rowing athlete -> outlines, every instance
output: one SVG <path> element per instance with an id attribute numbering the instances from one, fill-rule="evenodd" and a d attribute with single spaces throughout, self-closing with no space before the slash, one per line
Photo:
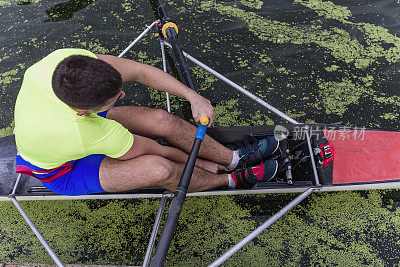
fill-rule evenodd
<path id="1" fill-rule="evenodd" d="M 46 188 L 58 194 L 67 195 L 80 195 L 110 192 L 119 192 L 148 187 L 160 187 L 173 191 L 177 186 L 195 135 L 196 127 L 181 119 L 163 110 L 136 106 L 124 106 L 114 107 L 117 101 L 125 96 L 122 86 L 123 82 L 135 82 L 185 98 L 190 102 L 193 116 L 196 122 L 203 115 L 209 116 L 211 125 L 214 119 L 214 109 L 209 101 L 161 70 L 145 64 L 108 55 L 95 54 L 85 49 L 67 49 L 56 50 L 29 68 L 25 73 L 23 83 L 17 98 L 15 109 L 15 135 L 18 152 L 16 172 L 32 176 L 40 180 Z M 278 149 L 279 144 L 273 136 L 257 141 L 250 145 L 246 142 L 235 151 L 227 148 L 206 135 L 202 144 L 188 191 L 201 191 L 220 187 L 239 188 L 248 188 L 260 181 L 268 181 L 277 173 L 278 164 L 274 159 L 259 164 Z M 163 137 L 170 146 L 163 146 L 150 138 Z M 233 170 L 228 174 L 217 174 L 222 169 Z"/>

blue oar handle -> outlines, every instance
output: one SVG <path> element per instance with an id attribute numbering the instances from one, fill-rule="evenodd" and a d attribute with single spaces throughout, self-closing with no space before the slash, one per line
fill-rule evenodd
<path id="1" fill-rule="evenodd" d="M 197 130 L 195 137 L 195 139 L 198 139 L 203 140 L 204 137 L 207 129 L 207 126 L 209 122 L 209 118 L 205 115 L 204 115 L 200 117 L 200 123 Z"/>

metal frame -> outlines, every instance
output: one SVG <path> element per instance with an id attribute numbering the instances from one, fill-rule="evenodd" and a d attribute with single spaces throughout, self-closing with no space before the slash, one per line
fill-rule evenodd
<path id="1" fill-rule="evenodd" d="M 152 232 L 144 260 L 143 267 L 145 267 L 149 266 L 150 261 L 156 238 L 160 224 L 163 213 L 166 203 L 167 198 L 171 196 L 164 194 L 161 200 L 158 212 L 157 213 L 155 223 L 154 223 Z"/>
<path id="2" fill-rule="evenodd" d="M 211 266 L 219 266 L 241 248 L 276 221 L 282 216 L 313 192 L 318 189 L 320 189 L 320 185 L 317 170 L 315 164 L 309 135 L 307 130 L 306 132 L 306 136 L 314 173 L 316 187 L 310 187 L 295 199 L 268 220 L 240 242 L 233 247 L 210 265 Z M 195 64 L 206 70 L 216 77 L 220 79 L 237 90 L 282 118 L 294 124 L 298 124 L 300 123 L 293 119 L 235 83 L 183 51 L 184 56 L 189 60 Z M 9 197 L 44 247 L 57 265 L 62 267 L 64 266 L 52 249 L 30 219 L 17 200 L 15 194 L 22 177 L 21 173 L 18 177 L 13 190 Z M 173 194 L 165 192 L 161 197 L 161 201 L 154 225 L 144 261 L 144 266 L 148 266 L 163 213 L 166 203 L 167 198 L 171 198 Z M 160 21 L 156 20 L 143 31 L 118 57 L 122 57 L 154 27 Z M 167 72 L 165 53 L 165 46 L 172 47 L 167 41 L 160 40 L 161 51 L 163 63 L 163 70 Z M 166 93 L 167 105 L 168 112 L 171 112 L 169 93 Z"/>
<path id="3" fill-rule="evenodd" d="M 17 201 L 15 193 L 16 193 L 19 183 L 20 183 L 22 174 L 19 174 L 13 190 L 9 197 L 16 207 L 25 220 L 37 237 L 56 264 L 57 266 L 62 267 L 64 266 L 50 246 L 39 231 L 26 213 L 23 209 L 19 202 Z"/>
<path id="4" fill-rule="evenodd" d="M 225 253 L 219 258 L 208 266 L 212 267 L 219 266 L 235 253 L 239 250 L 258 235 L 260 234 L 271 225 L 290 210 L 297 205 L 308 196 L 316 190 L 316 188 L 310 188 L 297 197 L 283 208 L 271 217 L 265 222 L 250 234 L 238 243 Z"/>

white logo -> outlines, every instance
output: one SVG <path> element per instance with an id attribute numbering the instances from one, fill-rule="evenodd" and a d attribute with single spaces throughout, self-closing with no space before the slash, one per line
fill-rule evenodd
<path id="1" fill-rule="evenodd" d="M 275 126 L 274 131 L 274 136 L 276 140 L 281 141 L 287 138 L 289 134 L 289 131 L 284 127 L 280 125 L 276 125 L 278 126 Z"/>

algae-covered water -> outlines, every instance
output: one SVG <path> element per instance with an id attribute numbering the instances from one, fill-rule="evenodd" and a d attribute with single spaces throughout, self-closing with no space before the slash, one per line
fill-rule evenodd
<path id="1" fill-rule="evenodd" d="M 168 1 L 167 9 L 180 27 L 180 45 L 187 52 L 299 121 L 333 123 L 398 131 L 400 96 L 400 3 L 396 0 L 375 1 L 369 0 L 328 1 L 316 0 L 240 0 L 232 1 L 200 0 Z M 397 208 L 398 191 L 370 191 L 366 192 L 347 192 L 313 195 L 228 261 L 226 265 L 342 265 L 397 265 L 400 260 L 398 237 L 400 212 Z M 97 53 L 119 54 L 155 18 L 149 1 L 71 0 L 67 2 L 38 0 L 6 1 L 0 2 L 1 27 L 0 44 L 0 137 L 12 134 L 14 104 L 26 68 L 55 49 L 66 47 L 85 48 Z M 66 201 L 24 202 L 23 205 L 64 263 L 141 265 L 159 200 L 126 200 L 121 201 Z M 295 195 L 261 196 L 191 198 L 187 201 L 168 259 L 168 265 L 206 265 L 242 238 L 280 207 L 289 202 Z M 191 67 L 197 90 L 214 104 L 217 116 L 215 126 L 279 124 L 282 120 L 234 91 L 199 68 Z M 11 203 L 0 203 L 1 224 L 0 249 L 0 261 L 52 263 Z M 143 105 L 165 108 L 164 94 L 136 84 L 125 85 L 126 97 L 120 105 Z M 155 30 L 140 42 L 126 57 L 161 68 L 160 49 Z M 191 121 L 188 103 L 173 97 L 172 108 L 175 114 Z"/>

